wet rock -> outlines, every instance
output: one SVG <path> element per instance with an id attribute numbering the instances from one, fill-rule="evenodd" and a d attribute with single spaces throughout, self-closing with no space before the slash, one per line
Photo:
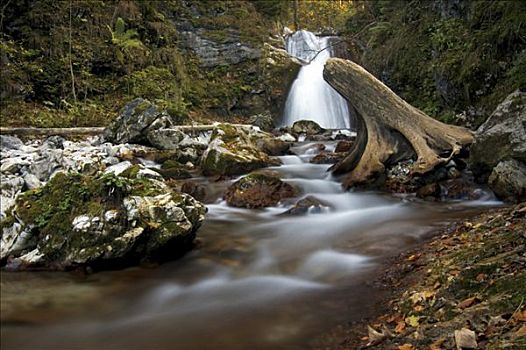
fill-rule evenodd
<path id="1" fill-rule="evenodd" d="M 335 152 L 349 152 L 352 146 L 353 142 L 344 140 L 342 140 L 337 143 L 334 153 Z"/>
<path id="2" fill-rule="evenodd" d="M 481 188 L 474 183 L 464 178 L 459 178 L 440 182 L 441 192 L 441 198 L 444 200 L 476 200 L 480 199 L 484 197 L 485 193 Z"/>
<path id="3" fill-rule="evenodd" d="M 192 181 L 187 181 L 182 184 L 181 188 L 181 192 L 186 193 L 190 195 L 197 200 L 202 201 L 206 198 L 206 188 L 205 186 Z"/>
<path id="4" fill-rule="evenodd" d="M 508 202 L 520 202 L 526 200 L 526 165 L 519 161 L 513 159 L 500 162 L 493 170 L 489 178 L 488 183 L 489 185 L 498 197 Z"/>
<path id="5" fill-rule="evenodd" d="M 286 142 L 296 142 L 296 138 L 290 134 L 288 133 L 284 133 L 284 134 L 277 137 L 279 139 Z"/>
<path id="6" fill-rule="evenodd" d="M 273 117 L 268 113 L 262 113 L 249 117 L 248 122 L 250 124 L 258 127 L 265 131 L 269 131 L 273 130 L 275 126 Z"/>
<path id="7" fill-rule="evenodd" d="M 2 222 L 2 263 L 13 269 L 29 268 L 66 269 L 82 266 L 88 266 L 98 269 L 113 268 L 131 265 L 143 260 L 168 258 L 189 249 L 197 229 L 204 219 L 205 207 L 189 195 L 173 192 L 163 182 L 139 176 L 137 171 L 134 178 L 107 174 L 97 177 L 75 174 L 57 174 L 42 188 L 26 192 L 17 197 L 14 212 Z"/>
<path id="8" fill-rule="evenodd" d="M 283 199 L 295 196 L 298 192 L 294 187 L 282 181 L 279 177 L 263 173 L 254 173 L 246 176 L 236 182 L 229 187 L 225 193 L 224 197 L 228 205 L 237 207 L 252 208 L 257 208 L 273 206 Z"/>
<path id="9" fill-rule="evenodd" d="M 278 156 L 287 154 L 287 153 L 292 145 L 292 143 L 281 140 L 281 139 L 269 136 L 267 137 L 263 137 L 257 138 L 254 142 L 257 148 L 261 150 L 267 154 L 273 156 Z"/>
<path id="10" fill-rule="evenodd" d="M 163 150 L 177 150 L 181 142 L 186 136 L 183 132 L 175 129 L 163 128 L 164 129 L 152 130 L 147 130 L 146 137 L 150 145 L 158 149 Z"/>
<path id="11" fill-rule="evenodd" d="M 271 160 L 267 154 L 258 149 L 254 142 L 256 138 L 248 131 L 230 124 L 218 124 L 211 134 L 211 140 L 201 159 L 201 167 L 204 175 L 208 176 L 212 176 L 216 175 L 223 176 L 237 175 L 247 173 L 253 170 L 264 167 L 270 164 Z"/>
<path id="12" fill-rule="evenodd" d="M 327 204 L 312 196 L 308 196 L 295 203 L 295 205 L 291 208 L 285 212 L 280 215 L 304 215 L 310 213 L 316 214 L 324 212 L 322 211 L 330 207 Z"/>
<path id="13" fill-rule="evenodd" d="M 104 135 L 106 140 L 117 144 L 124 143 L 143 143 L 147 142 L 146 138 L 147 130 L 158 118 L 167 118 L 167 115 L 159 111 L 157 107 L 147 100 L 140 98 L 136 98 L 125 106 L 118 117 L 105 131 Z"/>
<path id="14" fill-rule="evenodd" d="M 313 121 L 309 120 L 300 120 L 295 122 L 292 126 L 291 131 L 296 134 L 300 134 L 313 135 L 320 134 L 325 131 L 320 125 Z"/>
<path id="15" fill-rule="evenodd" d="M 320 164 L 333 164 L 338 162 L 346 157 L 346 153 L 340 152 L 339 153 L 333 152 L 328 152 L 322 151 L 311 159 L 309 163 Z"/>
<path id="16" fill-rule="evenodd" d="M 104 173 L 107 174 L 121 175 L 124 172 L 133 166 L 133 164 L 129 161 L 125 161 L 118 163 L 107 168 Z"/>
<path id="17" fill-rule="evenodd" d="M 526 163 L 526 93 L 517 90 L 511 94 L 498 106 L 485 123 L 480 126 L 478 130 L 473 144 L 470 149 L 470 163 L 472 171 L 478 181 L 485 182 L 489 177 L 494 167 L 502 161 L 513 159 Z"/>
<path id="18" fill-rule="evenodd" d="M 416 193 L 417 197 L 422 198 L 428 200 L 435 200 L 440 199 L 441 195 L 441 189 L 438 183 L 433 183 L 426 185 L 418 189 Z"/>
<path id="19" fill-rule="evenodd" d="M 176 161 L 172 160 L 168 160 L 162 164 L 161 169 L 156 169 L 156 171 L 162 175 L 164 179 L 186 179 L 192 177 L 188 170 L 185 167 L 185 166 Z"/>

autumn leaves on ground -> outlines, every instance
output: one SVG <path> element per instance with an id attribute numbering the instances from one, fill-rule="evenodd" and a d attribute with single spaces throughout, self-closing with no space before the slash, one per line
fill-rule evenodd
<path id="1" fill-rule="evenodd" d="M 428 243 L 412 252 L 405 253 L 397 258 L 395 263 L 385 271 L 379 281 L 383 288 L 391 290 L 378 317 L 354 324 L 334 337 L 340 338 L 338 349 L 358 349 L 362 348 L 411 350 L 416 349 L 526 349 L 526 205 L 523 203 L 512 207 L 489 211 L 469 220 L 460 222 L 441 233 Z"/>

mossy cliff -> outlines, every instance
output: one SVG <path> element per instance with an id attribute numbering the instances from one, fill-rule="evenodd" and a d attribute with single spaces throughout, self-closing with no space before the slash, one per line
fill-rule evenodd
<path id="1" fill-rule="evenodd" d="M 259 65 L 260 49 L 270 33 L 270 22 L 258 13 L 250 1 L 183 1 L 177 0 L 155 1 L 115 1 L 109 0 L 87 1 L 40 1 L 12 1 L 3 6 L 0 39 L 2 72 L 0 83 L 2 125 L 26 125 L 43 127 L 62 126 L 85 126 L 106 125 L 126 102 L 136 97 L 148 98 L 183 122 L 188 117 L 199 120 L 204 118 L 227 119 L 254 114 L 266 109 L 264 96 L 260 96 Z"/>
<path id="2" fill-rule="evenodd" d="M 526 88 L 526 28 L 524 24 L 525 2 L 496 0 L 488 1 L 447 0 L 434 1 L 417 0 L 413 1 L 359 1 L 352 9 L 347 30 L 353 60 L 361 64 L 409 102 L 429 114 L 449 123 L 453 122 L 473 127 L 480 125 L 500 102 L 514 90 Z"/>

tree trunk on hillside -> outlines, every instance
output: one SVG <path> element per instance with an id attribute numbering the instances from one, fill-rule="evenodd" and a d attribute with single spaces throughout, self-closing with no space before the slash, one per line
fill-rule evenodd
<path id="1" fill-rule="evenodd" d="M 365 184 L 385 172 L 385 168 L 402 160 L 413 158 L 415 161 L 412 172 L 418 174 L 426 173 L 440 164 L 446 163 L 464 147 L 473 141 L 473 134 L 467 129 L 439 122 L 406 102 L 362 67 L 350 61 L 331 57 L 324 68 L 324 77 L 327 82 L 348 100 L 357 112 L 357 140 L 346 158 L 330 169 L 336 174 L 349 173 L 344 181 L 344 186 L 348 187 Z"/>

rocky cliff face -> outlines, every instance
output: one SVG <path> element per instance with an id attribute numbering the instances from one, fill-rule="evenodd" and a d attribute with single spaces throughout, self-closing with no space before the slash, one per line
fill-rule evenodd
<path id="1" fill-rule="evenodd" d="M 72 2 L 70 8 L 49 0 L 39 0 L 24 6 L 20 3 L 11 3 L 5 9 L 2 22 L 1 54 L 3 73 L 0 79 L 3 112 L 8 117 L 1 120 L 4 125 L 62 126 L 105 125 L 127 101 L 140 97 L 154 102 L 176 119 L 183 120 L 189 115 L 197 119 L 223 119 L 242 118 L 261 113 L 276 113 L 280 104 L 275 95 L 284 91 L 295 76 L 295 67 L 276 59 L 270 64 L 264 43 L 272 40 L 279 43 L 279 39 L 271 39 L 271 22 L 258 13 L 250 1 L 194 1 L 170 0 L 155 2 L 132 1 L 124 2 L 103 1 L 93 2 Z M 71 54 L 69 48 L 69 34 L 71 30 Z M 70 9 L 72 18 L 69 25 Z"/>

